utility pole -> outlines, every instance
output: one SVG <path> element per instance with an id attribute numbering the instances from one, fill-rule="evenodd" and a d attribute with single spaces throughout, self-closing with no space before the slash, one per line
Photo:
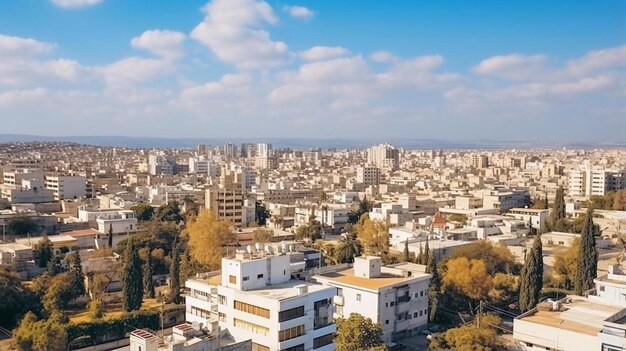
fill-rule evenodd
<path id="1" fill-rule="evenodd" d="M 477 326 L 480 330 L 480 319 L 483 312 L 483 300 L 479 301 L 479 307 L 477 316 L 476 321 L 477 319 Z"/>

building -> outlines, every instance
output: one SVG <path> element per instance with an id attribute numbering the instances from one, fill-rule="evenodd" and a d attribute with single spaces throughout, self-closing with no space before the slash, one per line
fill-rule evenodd
<path id="1" fill-rule="evenodd" d="M 608 192 L 626 188 L 626 170 L 622 169 L 621 170 L 615 169 L 594 168 L 589 165 L 568 172 L 568 196 L 577 197 L 603 196 Z"/>
<path id="2" fill-rule="evenodd" d="M 483 202 L 483 208 L 492 209 L 498 209 L 500 213 L 504 213 L 513 208 L 523 208 L 531 204 L 529 189 L 521 188 L 511 188 L 511 189 L 500 187 L 492 187 L 494 188 L 484 189 L 478 192 L 477 193 L 477 197 L 481 197 Z"/>
<path id="3" fill-rule="evenodd" d="M 549 216 L 550 210 L 546 209 L 517 208 L 511 208 L 506 215 L 508 216 L 526 221 L 527 223 L 531 223 L 532 227 L 539 232 L 543 232 L 546 226 L 546 222 Z"/>
<path id="4" fill-rule="evenodd" d="M 230 170 L 225 166 L 223 166 L 218 182 L 206 190 L 205 197 L 205 208 L 214 212 L 219 220 L 228 220 L 232 222 L 235 227 L 243 227 L 247 226 L 246 217 L 246 208 L 244 207 L 245 193 L 244 195 L 243 180 L 241 174 Z"/>
<path id="5" fill-rule="evenodd" d="M 172 157 L 163 151 L 154 151 L 150 153 L 148 159 L 148 166 L 150 175 L 161 175 L 170 176 L 174 174 L 174 165 L 175 163 Z"/>
<path id="6" fill-rule="evenodd" d="M 489 165 L 489 161 L 488 156 L 476 153 L 473 153 L 469 155 L 469 165 L 470 167 L 479 169 L 480 168 L 487 168 Z"/>
<path id="7" fill-rule="evenodd" d="M 367 157 L 368 165 L 374 166 L 383 169 L 387 171 L 396 171 L 399 167 L 399 150 L 389 144 L 380 144 L 380 145 L 369 147 L 367 153 Z"/>
<path id="8" fill-rule="evenodd" d="M 379 185 L 380 181 L 380 172 L 379 168 L 370 166 L 357 167 L 356 182 L 364 184 L 365 186 L 374 185 Z"/>
<path id="9" fill-rule="evenodd" d="M 336 291 L 333 287 L 292 279 L 290 255 L 284 253 L 272 254 L 270 250 L 248 247 L 248 251 L 238 250 L 234 258 L 222 258 L 222 271 L 207 278 L 191 278 L 185 284 L 189 292 L 186 297 L 187 320 L 206 326 L 218 321 L 221 333 L 229 335 L 236 342 L 252 340 L 252 350 L 261 351 L 303 350 L 330 351 L 335 349 L 333 338 L 336 329 L 333 319 L 333 301 Z"/>
<path id="10" fill-rule="evenodd" d="M 56 175 L 45 175 L 45 187 L 53 193 L 55 200 L 74 199 L 87 196 L 87 181 L 86 177 L 82 176 Z"/>
<path id="11" fill-rule="evenodd" d="M 108 234 L 111 229 L 114 235 L 133 233 L 139 229 L 137 225 L 138 221 L 133 210 L 121 210 L 120 211 L 110 212 L 102 212 L 96 216 L 97 229 L 99 233 Z"/>
<path id="12" fill-rule="evenodd" d="M 590 350 L 607 351 L 621 351 L 626 350 L 626 276 L 620 268 L 613 265 L 609 265 L 607 274 L 594 279 L 595 289 L 587 297 L 575 296 L 569 296 L 557 301 L 544 302 L 533 309 L 515 318 L 513 337 L 518 342 L 521 349 L 530 351 L 549 350 L 586 351 Z"/>
<path id="13" fill-rule="evenodd" d="M 384 339 L 387 342 L 408 335 L 414 335 L 426 327 L 428 319 L 428 288 L 431 275 L 425 272 L 425 266 L 409 263 L 405 263 L 383 266 L 381 257 L 367 256 L 365 257 L 356 257 L 353 268 L 346 269 L 324 273 L 314 276 L 314 280 L 324 285 L 333 287 L 337 289 L 337 295 L 333 300 L 335 307 L 335 317 L 347 317 L 352 313 L 358 313 L 381 325 Z"/>

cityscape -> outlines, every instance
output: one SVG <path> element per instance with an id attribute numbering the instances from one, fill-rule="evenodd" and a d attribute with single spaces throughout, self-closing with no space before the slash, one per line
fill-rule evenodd
<path id="1" fill-rule="evenodd" d="M 624 2 L 460 2 L 287 2 L 268 0 L 192 0 L 181 2 L 98 0 L 26 0 L 0 3 L 0 351 L 491 351 L 626 351 L 626 39 Z"/>

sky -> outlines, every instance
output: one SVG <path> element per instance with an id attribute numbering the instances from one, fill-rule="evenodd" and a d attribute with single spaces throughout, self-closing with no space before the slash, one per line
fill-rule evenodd
<path id="1" fill-rule="evenodd" d="M 138 0 L 0 0 L 0 132 L 54 136 L 105 135 L 211 138 L 399 138 L 455 140 L 626 142 L 626 0 L 552 1 L 279 0 L 194 0 L 172 1 Z"/>

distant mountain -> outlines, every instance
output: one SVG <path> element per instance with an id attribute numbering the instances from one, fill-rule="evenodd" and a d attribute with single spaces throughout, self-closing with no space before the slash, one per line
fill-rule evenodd
<path id="1" fill-rule="evenodd" d="M 206 144 L 214 146 L 230 143 L 239 144 L 246 142 L 268 142 L 277 147 L 287 147 L 297 149 L 305 149 L 317 147 L 324 148 L 365 148 L 372 145 L 388 142 L 398 147 L 425 149 L 467 149 L 534 148 L 540 147 L 553 148 L 559 147 L 578 148 L 611 147 L 626 147 L 626 142 L 604 143 L 564 142 L 508 141 L 473 140 L 457 140 L 453 141 L 433 139 L 383 138 L 345 139 L 334 138 L 326 139 L 304 138 L 172 138 L 150 137 L 110 136 L 47 136 L 12 134 L 0 134 L 0 143 L 15 142 L 31 142 L 35 141 L 50 142 L 71 142 L 90 145 L 147 148 L 193 148 L 200 144 Z"/>

